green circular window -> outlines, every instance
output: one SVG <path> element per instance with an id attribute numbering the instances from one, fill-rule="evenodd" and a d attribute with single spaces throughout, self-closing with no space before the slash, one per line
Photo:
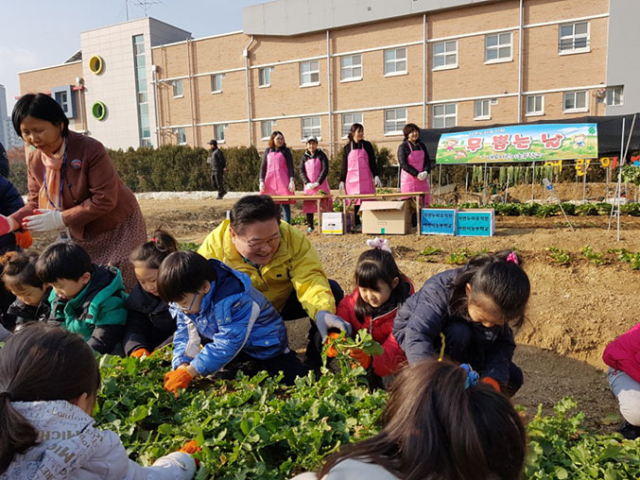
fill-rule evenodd
<path id="1" fill-rule="evenodd" d="M 89 63 L 89 68 L 91 72 L 97 75 L 101 73 L 103 70 L 104 66 L 104 62 L 102 58 L 102 57 L 95 55 L 90 58 Z"/>
<path id="2" fill-rule="evenodd" d="M 102 102 L 95 102 L 92 107 L 91 111 L 94 118 L 98 120 L 103 120 L 106 116 L 107 110 L 106 105 Z"/>

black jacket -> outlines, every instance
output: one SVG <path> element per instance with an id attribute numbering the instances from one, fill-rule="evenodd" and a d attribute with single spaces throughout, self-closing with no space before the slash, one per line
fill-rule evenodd
<path id="1" fill-rule="evenodd" d="M 217 171 L 222 171 L 226 166 L 226 159 L 223 152 L 218 148 L 214 148 L 216 149 L 210 151 L 209 158 L 212 171 L 216 172 Z"/>
<path id="2" fill-rule="evenodd" d="M 379 176 L 375 156 L 372 144 L 364 139 L 359 142 L 350 142 L 343 148 L 343 158 L 340 181 L 345 183 L 348 169 L 348 156 L 352 149 L 360 149 L 364 148 L 367 153 L 369 161 L 369 167 L 373 177 Z"/>
<path id="3" fill-rule="evenodd" d="M 303 184 L 311 183 L 306 173 L 305 162 L 308 160 L 316 158 L 319 158 L 321 165 L 321 171 L 319 177 L 313 182 L 320 184 L 322 184 L 328 175 L 329 169 L 329 163 L 327 158 L 325 154 L 321 149 L 317 149 L 314 155 L 313 155 L 307 150 L 304 155 L 300 164 L 300 174 Z"/>
<path id="4" fill-rule="evenodd" d="M 426 358 L 437 358 L 439 347 L 441 343 L 440 334 L 449 322 L 462 319 L 450 316 L 448 309 L 451 292 L 451 283 L 462 269 L 453 269 L 436 275 L 430 278 L 417 293 L 408 299 L 399 310 L 394 320 L 393 333 L 407 357 L 410 364 Z M 482 355 L 484 371 L 479 372 L 484 376 L 490 377 L 501 383 L 507 383 L 509 379 L 509 370 L 515 348 L 514 336 L 510 327 L 506 326 L 502 328 L 489 329 L 485 328 L 474 336 L 474 355 Z M 473 365 L 473 358 L 463 360 Z"/>
<path id="5" fill-rule="evenodd" d="M 3 177 L 8 178 L 9 176 L 9 160 L 5 149 L 1 142 L 0 143 L 0 175 Z"/>
<path id="6" fill-rule="evenodd" d="M 431 170 L 431 162 L 425 145 L 419 141 L 417 145 L 413 146 L 413 150 L 423 150 L 425 154 L 424 159 L 424 163 L 421 169 L 419 170 L 415 168 L 408 163 L 408 158 L 411 153 L 411 147 L 409 144 L 409 140 L 406 140 L 399 146 L 397 154 L 398 160 L 401 167 L 404 170 L 414 177 L 423 171 L 430 172 Z"/>
<path id="7" fill-rule="evenodd" d="M 11 182 L 2 176 L 0 176 L 0 215 L 8 216 L 19 210 L 24 206 L 24 202 L 21 196 Z M 0 237 L 0 253 L 4 253 L 7 251 L 16 249 L 15 235 L 13 233 L 9 233 Z"/>
<path id="8" fill-rule="evenodd" d="M 128 312 L 127 321 L 124 337 L 124 352 L 128 356 L 139 348 L 144 348 L 150 352 L 162 344 L 170 342 L 176 329 L 176 321 L 169 312 L 169 306 L 158 297 L 147 292 L 137 283 L 133 288 L 125 304 Z"/>
<path id="9" fill-rule="evenodd" d="M 274 149 L 268 148 L 264 151 L 261 162 L 260 178 L 261 182 L 265 180 L 267 168 L 267 160 L 268 154 L 272 151 L 276 152 L 279 151 L 282 153 L 285 158 L 288 170 L 289 178 L 294 178 L 294 171 L 293 160 L 292 155 L 290 151 L 287 147 L 283 147 L 280 149 Z"/>
<path id="10" fill-rule="evenodd" d="M 31 322 L 46 322 L 50 316 L 51 308 L 48 299 L 51 292 L 51 287 L 45 293 L 38 306 L 27 305 L 17 298 L 8 308 L 7 313 L 16 316 L 16 328 Z"/>

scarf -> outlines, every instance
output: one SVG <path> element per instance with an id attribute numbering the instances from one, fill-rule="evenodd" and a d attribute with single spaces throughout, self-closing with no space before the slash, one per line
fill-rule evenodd
<path id="1" fill-rule="evenodd" d="M 63 164 L 65 151 L 67 144 L 66 138 L 62 144 L 60 149 L 51 156 L 41 152 L 42 161 L 45 168 L 45 176 L 43 184 L 40 189 L 39 194 L 39 199 L 38 203 L 40 209 L 47 209 L 62 210 L 61 185 L 61 169 Z"/>

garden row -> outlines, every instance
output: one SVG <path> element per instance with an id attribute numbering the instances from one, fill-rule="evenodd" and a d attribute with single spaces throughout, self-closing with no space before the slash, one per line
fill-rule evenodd
<path id="1" fill-rule="evenodd" d="M 476 202 L 471 203 L 461 203 L 457 205 L 447 205 L 435 204 L 430 206 L 433 208 L 450 208 L 473 209 L 481 208 L 488 209 L 494 209 L 497 215 L 506 216 L 537 216 L 543 218 L 562 214 L 561 207 L 567 215 L 574 216 L 587 216 L 610 215 L 613 208 L 612 204 L 603 202 L 578 204 L 570 203 L 553 204 L 539 203 L 490 203 L 485 205 L 481 205 Z M 640 216 L 640 203 L 628 203 L 620 206 L 621 215 L 636 216 Z"/>

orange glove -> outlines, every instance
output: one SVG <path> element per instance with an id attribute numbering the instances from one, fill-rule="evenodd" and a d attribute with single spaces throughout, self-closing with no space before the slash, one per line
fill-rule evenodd
<path id="1" fill-rule="evenodd" d="M 188 371 L 185 367 L 178 367 L 176 370 L 170 371 L 165 374 L 164 379 L 164 389 L 175 394 L 176 399 L 178 396 L 178 390 L 181 388 L 187 388 L 189 384 L 193 377 Z"/>
<path id="2" fill-rule="evenodd" d="M 197 446 L 196 440 L 191 440 L 188 442 L 182 447 L 177 451 L 182 452 L 183 452 L 191 455 L 197 452 L 201 452 L 202 450 L 201 448 Z"/>
<path id="3" fill-rule="evenodd" d="M 499 383 L 494 379 L 490 377 L 483 377 L 481 381 L 486 384 L 487 384 L 491 386 L 500 394 L 501 390 Z"/>
<path id="4" fill-rule="evenodd" d="M 32 245 L 33 241 L 32 236 L 30 232 L 26 230 L 16 231 L 14 233 L 16 245 L 22 249 L 28 249 Z"/>
<path id="5" fill-rule="evenodd" d="M 151 353 L 147 350 L 144 348 L 138 348 L 131 353 L 130 356 L 136 358 L 142 358 L 143 356 L 150 357 Z"/>
<path id="6" fill-rule="evenodd" d="M 372 362 L 372 357 L 364 352 L 363 350 L 359 349 L 352 349 L 349 354 L 351 358 L 359 362 L 362 367 L 366 369 L 369 368 Z"/>
<path id="7" fill-rule="evenodd" d="M 327 357 L 329 358 L 333 358 L 337 357 L 338 353 L 338 352 L 334 345 L 332 345 L 328 348 L 327 353 Z M 326 343 L 329 343 L 329 339 L 335 340 L 339 338 L 341 333 L 331 332 L 329 334 L 328 332 Z"/>

